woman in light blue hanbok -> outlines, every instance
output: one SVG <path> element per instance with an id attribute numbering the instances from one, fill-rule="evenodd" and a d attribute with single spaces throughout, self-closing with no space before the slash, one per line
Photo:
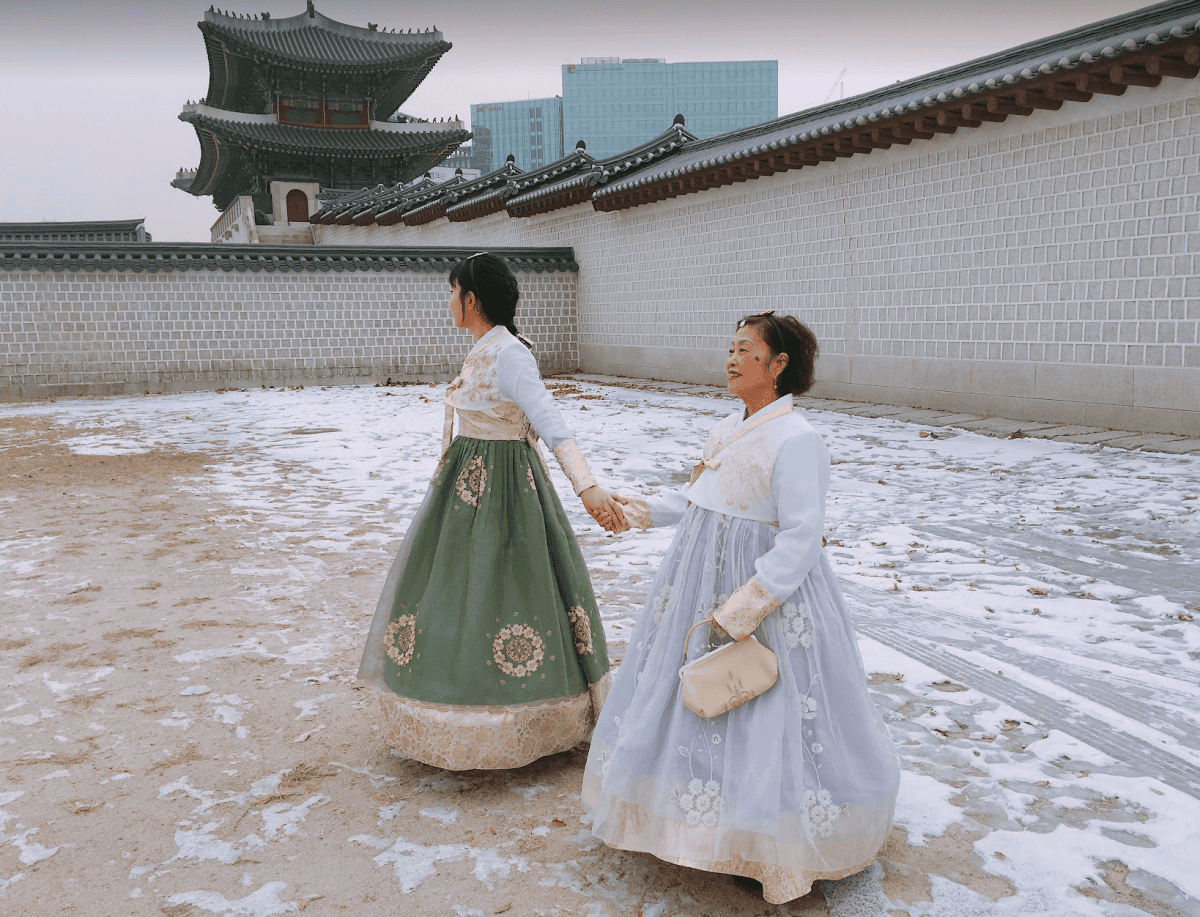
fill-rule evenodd
<path id="1" fill-rule="evenodd" d="M 890 830 L 899 781 L 898 759 L 868 690 L 852 627 L 823 547 L 822 531 L 829 470 L 828 448 L 791 400 L 812 385 L 818 343 L 810 330 L 794 318 L 762 313 L 739 322 L 727 363 L 728 387 L 746 406 L 715 426 L 688 486 L 656 497 L 628 500 L 624 515 L 637 526 L 678 524 L 595 729 L 583 782 L 583 804 L 593 816 L 592 833 L 614 847 L 651 853 L 665 861 L 760 882 L 767 902 L 783 903 L 808 893 L 814 880 L 843 878 L 870 865 Z M 778 656 L 778 682 L 764 693 L 716 718 L 702 719 L 681 704 L 679 668 L 717 642 L 753 635 Z M 716 625 L 697 629 L 684 648 L 691 625 L 710 617 Z"/>

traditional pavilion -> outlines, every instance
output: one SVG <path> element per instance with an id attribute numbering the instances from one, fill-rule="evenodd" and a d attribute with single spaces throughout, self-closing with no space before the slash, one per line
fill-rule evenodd
<path id="1" fill-rule="evenodd" d="M 439 163 L 471 136 L 456 118 L 430 122 L 408 117 L 398 110 L 451 45 L 437 29 L 386 31 L 373 22 L 362 28 L 337 22 L 317 12 L 310 0 L 304 13 L 287 19 L 234 14 L 209 8 L 199 26 L 206 43 L 210 76 L 206 99 L 185 105 L 179 119 L 194 125 L 201 148 L 201 160 L 196 170 L 181 170 L 172 185 L 197 196 L 210 196 L 223 217 L 213 227 L 213 241 L 311 242 L 307 218 L 316 211 L 318 193 L 330 189 L 351 189 L 408 182 Z"/>

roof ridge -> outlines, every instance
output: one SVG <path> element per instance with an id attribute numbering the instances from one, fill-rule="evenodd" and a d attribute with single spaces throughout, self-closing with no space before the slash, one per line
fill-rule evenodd
<path id="1" fill-rule="evenodd" d="M 306 28 L 315 28 L 353 38 L 382 43 L 394 43 L 406 39 L 411 43 L 429 42 L 443 40 L 443 34 L 435 27 L 419 32 L 401 32 L 380 30 L 377 24 L 370 23 L 365 27 L 356 26 L 333 19 L 317 11 L 310 0 L 307 10 L 294 16 L 276 19 L 267 14 L 258 15 L 250 14 L 242 15 L 216 9 L 214 4 L 204 13 L 204 21 L 227 30 L 236 30 L 251 33 L 292 32 Z"/>

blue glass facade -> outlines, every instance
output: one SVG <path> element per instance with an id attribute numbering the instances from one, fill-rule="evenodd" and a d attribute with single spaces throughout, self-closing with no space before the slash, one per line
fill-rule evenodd
<path id="1" fill-rule="evenodd" d="M 555 97 L 518 101 L 474 104 L 471 108 L 471 128 L 473 135 L 473 166 L 487 172 L 502 166 L 509 154 L 513 154 L 517 166 L 526 171 L 537 169 L 563 157 L 563 99 Z"/>
<path id="2" fill-rule="evenodd" d="M 569 150 L 582 138 L 589 153 L 598 159 L 619 154 L 657 136 L 670 125 L 676 113 L 684 116 L 688 131 L 701 138 L 770 120 L 778 117 L 778 66 L 776 61 L 744 61 L 669 63 L 661 61 L 586 59 L 579 65 L 563 65 L 563 146 Z"/>

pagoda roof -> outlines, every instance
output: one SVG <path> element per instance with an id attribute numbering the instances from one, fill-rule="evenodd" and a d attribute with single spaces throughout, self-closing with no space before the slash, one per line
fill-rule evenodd
<path id="1" fill-rule="evenodd" d="M 373 84 L 377 117 L 386 117 L 399 108 L 417 88 L 444 53 L 453 47 L 436 28 L 417 32 L 391 32 L 353 26 L 333 20 L 315 10 L 310 1 L 308 11 L 285 19 L 259 18 L 229 14 L 209 8 L 199 26 L 205 38 L 209 62 L 208 102 L 223 109 L 258 110 L 263 92 L 275 88 L 275 81 L 263 73 L 270 69 L 307 73 L 323 84 L 331 76 L 366 80 Z"/>
<path id="2" fill-rule="evenodd" d="M 309 127 L 279 123 L 276 115 L 247 115 L 235 112 L 226 112 L 203 105 L 186 106 L 179 119 L 231 141 L 283 153 L 347 155 L 359 154 L 380 155 L 405 155 L 434 146 L 454 148 L 471 137 L 458 121 L 431 123 L 401 123 L 373 121 L 369 128 L 343 128 Z"/>
<path id="3" fill-rule="evenodd" d="M 307 12 L 285 19 L 255 18 L 218 11 L 210 7 L 199 26 L 206 38 L 214 38 L 258 56 L 293 65 L 313 65 L 321 68 L 384 69 L 418 59 L 442 56 L 451 46 L 440 31 L 429 29 L 419 32 L 392 32 L 354 26 L 336 21 L 316 11 L 310 2 Z"/>
<path id="4" fill-rule="evenodd" d="M 402 172 L 410 176 L 428 170 L 472 135 L 456 121 L 429 123 L 371 122 L 370 128 L 342 128 L 306 127 L 279 123 L 276 115 L 253 115 L 218 110 L 202 104 L 186 105 L 178 118 L 194 125 L 201 147 L 201 160 L 194 176 L 176 180 L 171 184 L 196 196 L 213 195 L 215 204 L 222 209 L 243 189 L 249 172 L 247 154 L 252 151 L 299 156 L 312 160 L 354 158 L 373 160 L 399 160 L 409 164 Z M 335 204 L 344 206 L 346 199 L 341 197 Z"/>

